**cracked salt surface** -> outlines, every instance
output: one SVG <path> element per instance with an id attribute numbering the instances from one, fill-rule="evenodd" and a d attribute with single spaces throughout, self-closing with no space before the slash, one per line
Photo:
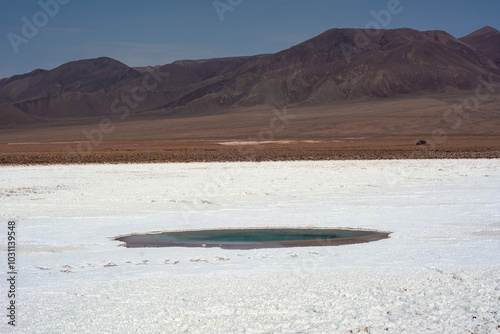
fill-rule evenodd
<path id="1" fill-rule="evenodd" d="M 500 328 L 500 160 L 402 160 L 397 161 L 352 161 L 306 162 L 156 164 L 0 167 L 0 205 L 4 219 L 17 218 L 19 239 L 18 260 L 18 333 L 183 333 L 359 333 L 497 333 Z M 215 248 L 126 248 L 110 238 L 117 235 L 181 229 L 267 227 L 350 227 L 392 231 L 391 238 L 371 243 L 340 246 L 249 250 L 226 250 Z M 2 321 L 0 333 L 15 332 Z M 6 256 L 2 256 L 0 266 L 5 267 Z"/>

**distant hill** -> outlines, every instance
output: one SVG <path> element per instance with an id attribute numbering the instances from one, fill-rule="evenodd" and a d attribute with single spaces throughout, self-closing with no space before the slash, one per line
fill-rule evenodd
<path id="1" fill-rule="evenodd" d="M 132 113 L 152 113 L 163 115 L 188 113 L 192 115 L 221 112 L 225 109 L 269 104 L 278 105 L 313 106 L 330 104 L 336 101 L 367 97 L 376 98 L 387 98 L 413 94 L 423 94 L 476 88 L 480 76 L 490 76 L 500 82 L 500 32 L 490 27 L 486 27 L 458 40 L 444 31 L 419 31 L 407 28 L 388 30 L 331 29 L 318 36 L 276 54 L 201 60 L 183 60 L 162 66 L 133 68 L 113 59 L 104 57 L 70 62 L 52 70 L 41 70 L 0 80 L 0 126 L 7 126 L 64 119 L 73 119 L 116 114 L 120 109 Z"/>
<path id="2" fill-rule="evenodd" d="M 491 27 L 487 26 L 468 35 L 459 40 L 471 46 L 481 53 L 485 55 L 494 61 L 497 66 L 500 67 L 500 32 L 495 29 Z"/>

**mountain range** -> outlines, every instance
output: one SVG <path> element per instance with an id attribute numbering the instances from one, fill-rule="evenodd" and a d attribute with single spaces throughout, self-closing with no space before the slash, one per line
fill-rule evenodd
<path id="1" fill-rule="evenodd" d="M 151 115 L 158 117 L 169 117 L 173 115 L 205 115 L 231 109 L 264 105 L 305 107 L 327 105 L 340 101 L 371 98 L 376 99 L 451 92 L 476 89 L 480 77 L 500 82 L 500 32 L 491 27 L 486 27 L 458 39 L 443 31 L 419 31 L 406 28 L 387 30 L 332 29 L 293 47 L 274 54 L 201 60 L 183 60 L 156 67 L 132 68 L 116 60 L 105 57 L 69 62 L 51 70 L 38 69 L 26 74 L 0 79 L 0 127 L 111 115 L 124 117 L 130 114 Z"/>

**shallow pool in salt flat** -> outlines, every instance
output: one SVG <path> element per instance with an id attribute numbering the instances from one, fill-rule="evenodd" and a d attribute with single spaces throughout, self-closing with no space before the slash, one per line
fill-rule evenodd
<path id="1" fill-rule="evenodd" d="M 77 327 L 83 332 L 191 332 L 195 333 L 266 332 L 345 333 L 366 331 L 368 323 L 370 332 L 415 333 L 497 333 L 499 321 L 500 252 L 500 159 L 453 160 L 307 161 L 247 163 L 140 164 L 35 166 L 0 166 L 0 205 L 4 221 L 18 219 L 20 240 L 18 269 L 20 274 L 19 323 L 16 328 L 0 322 L 0 333 L 51 333 L 74 332 Z M 136 232 L 283 226 L 288 227 L 308 226 L 336 228 L 345 226 L 392 231 L 389 239 L 343 247 L 285 248 L 237 251 L 214 248 L 124 248 L 106 237 Z M 7 266 L 6 256 L 0 256 L 0 267 Z"/>
<path id="2" fill-rule="evenodd" d="M 159 232 L 155 232 L 144 234 L 134 234 L 115 238 L 115 240 L 125 242 L 125 246 L 129 248 L 146 247 L 217 247 L 229 249 L 247 249 L 316 246 L 332 246 L 345 244 L 362 243 L 388 238 L 389 233 L 369 230 L 350 229 L 290 228 L 260 228 L 256 229 L 217 229 Z"/>

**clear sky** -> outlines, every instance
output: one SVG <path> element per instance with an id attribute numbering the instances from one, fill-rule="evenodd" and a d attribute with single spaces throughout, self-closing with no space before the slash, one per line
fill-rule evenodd
<path id="1" fill-rule="evenodd" d="M 500 0 L 455 0 L 451 1 L 427 0 L 205 0 L 0 0 L 0 78 L 29 72 L 37 68 L 52 69 L 68 61 L 106 56 L 116 59 L 130 66 L 161 65 L 180 59 L 196 59 L 269 53 L 280 51 L 317 35 L 331 28 L 363 28 L 370 22 L 376 22 L 380 27 L 388 29 L 406 27 L 422 30 L 444 30 L 459 38 L 487 25 L 500 30 Z M 381 13 L 378 22 L 371 13 Z M 393 13 L 387 11 L 389 5 Z"/>

